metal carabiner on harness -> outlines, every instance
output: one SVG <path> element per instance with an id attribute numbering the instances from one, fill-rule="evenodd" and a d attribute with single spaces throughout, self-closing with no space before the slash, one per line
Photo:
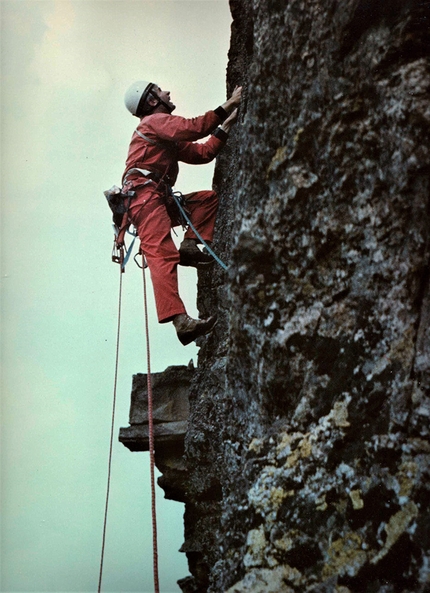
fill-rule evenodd
<path id="1" fill-rule="evenodd" d="M 140 248 L 139 251 L 135 254 L 134 258 L 133 258 L 136 264 L 140 269 L 144 269 L 148 268 L 148 264 L 145 256 L 142 252 Z M 140 254 L 142 257 L 142 265 L 140 264 L 139 263 L 136 258 L 139 256 Z"/>
<path id="2" fill-rule="evenodd" d="M 137 230 L 130 231 L 129 228 L 125 228 L 124 234 L 125 236 L 125 232 L 132 235 L 133 239 L 128 249 L 125 244 L 124 240 L 118 241 L 118 235 L 115 231 L 115 234 L 112 252 L 112 261 L 121 265 L 121 271 L 124 272 L 125 271 L 125 267 L 132 253 L 133 247 L 136 239 L 138 235 Z"/>
<path id="3" fill-rule="evenodd" d="M 119 245 L 117 241 L 115 236 L 114 240 L 112 252 L 112 261 L 121 265 L 121 269 L 122 273 L 125 271 L 124 264 L 123 266 L 124 258 L 124 246 L 123 244 Z"/>

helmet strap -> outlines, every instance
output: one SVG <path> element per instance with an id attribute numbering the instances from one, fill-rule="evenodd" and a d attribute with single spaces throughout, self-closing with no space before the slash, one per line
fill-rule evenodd
<path id="1" fill-rule="evenodd" d="M 136 111 L 136 116 L 141 117 L 143 111 L 148 97 L 152 92 L 153 83 L 150 83 L 143 93 L 141 97 L 138 105 Z"/>
<path id="2" fill-rule="evenodd" d="M 159 106 L 160 104 L 164 106 L 167 110 L 169 114 L 173 112 L 173 108 L 171 107 L 164 101 L 151 89 L 148 93 L 157 100 L 157 104 L 151 109 L 151 112 Z"/>

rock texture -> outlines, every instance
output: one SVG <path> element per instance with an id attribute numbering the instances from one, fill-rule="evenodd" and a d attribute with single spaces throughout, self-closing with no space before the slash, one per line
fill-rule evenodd
<path id="1" fill-rule="evenodd" d="M 153 395 L 153 421 L 155 449 L 155 464 L 162 474 L 158 481 L 159 485 L 164 489 L 166 498 L 184 502 L 184 492 L 187 481 L 187 470 L 184 460 L 184 439 L 188 428 L 189 408 L 189 390 L 194 374 L 194 368 L 192 362 L 187 366 L 171 366 L 161 373 L 153 373 L 151 378 Z M 139 373 L 133 376 L 129 422 L 131 426 L 120 429 L 119 440 L 132 451 L 149 451 L 148 397 L 147 380 L 147 375 Z"/>
<path id="2" fill-rule="evenodd" d="M 189 389 L 194 373 L 194 368 L 191 360 L 190 366 L 170 366 L 163 373 L 152 373 L 154 438 L 158 444 L 174 444 L 183 440 L 188 427 L 189 407 Z M 120 429 L 119 440 L 132 451 L 149 451 L 147 375 L 139 373 L 133 376 L 129 422 L 129 427 Z"/>
<path id="3" fill-rule="evenodd" d="M 239 123 L 218 162 L 214 182 L 222 203 L 214 248 L 229 265 L 229 272 L 200 273 L 198 304 L 202 314 L 218 311 L 220 320 L 212 336 L 202 339 L 198 364 L 190 389 L 190 415 L 183 460 L 186 470 L 183 498 L 186 502 L 184 546 L 192 576 L 180 581 L 183 593 L 309 593 L 408 593 L 429 591 L 430 329 L 429 264 L 430 260 L 429 137 L 430 118 L 429 3 L 417 0 L 253 0 L 231 0 L 233 21 L 227 85 L 244 84 L 245 94 Z"/>

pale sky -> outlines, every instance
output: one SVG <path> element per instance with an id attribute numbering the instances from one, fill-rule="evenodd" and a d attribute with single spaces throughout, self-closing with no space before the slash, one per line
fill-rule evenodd
<path id="1" fill-rule="evenodd" d="M 105 497 L 113 387 L 119 275 L 118 265 L 111 263 L 112 234 L 110 213 L 102 191 L 120 182 L 131 134 L 138 121 L 123 106 L 124 91 L 135 80 L 151 80 L 170 91 L 179 115 L 194 116 L 216 107 L 225 100 L 225 82 L 231 18 L 227 0 L 1 0 L 1 161 L 2 311 L 1 592 L 92 592 L 97 590 Z M 131 453 L 116 440 L 120 426 L 127 426 L 132 374 L 146 371 L 141 271 L 130 261 L 124 279 L 122 329 L 110 507 L 106 546 L 103 591 L 150 593 L 153 589 L 148 453 Z M 163 500 L 163 491 L 157 487 L 160 581 L 161 593 L 180 592 L 175 580 L 188 575 L 185 555 L 177 552 L 183 541 L 183 504 Z M 197 359 L 195 345 L 181 347 L 171 324 L 157 325 L 150 291 L 150 329 L 153 372 Z M 213 164 L 202 167 L 182 166 L 176 188 L 185 192 L 212 187 Z M 181 292 L 189 312 L 196 315 L 196 271 L 181 268 Z"/>

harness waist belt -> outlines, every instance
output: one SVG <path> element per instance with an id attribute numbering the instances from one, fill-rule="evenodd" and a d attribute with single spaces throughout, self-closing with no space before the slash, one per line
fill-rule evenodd
<path id="1" fill-rule="evenodd" d="M 161 175 L 155 172 L 145 169 L 135 167 L 128 170 L 124 178 L 124 181 L 126 181 L 129 175 L 132 174 L 138 173 L 147 178 L 157 182 L 161 181 Z"/>

